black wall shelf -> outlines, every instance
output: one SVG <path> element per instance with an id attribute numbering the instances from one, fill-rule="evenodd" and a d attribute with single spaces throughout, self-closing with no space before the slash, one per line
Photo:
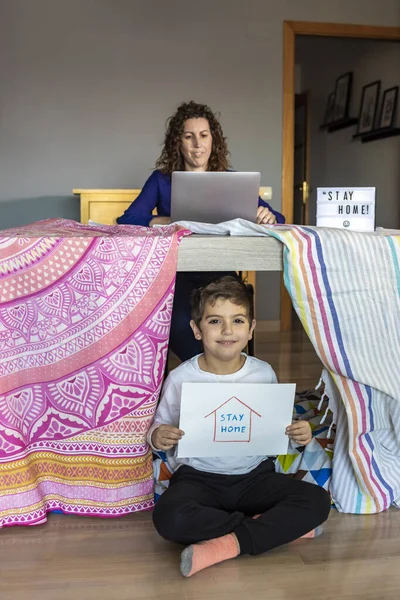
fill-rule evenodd
<path id="1" fill-rule="evenodd" d="M 364 143 L 371 142 L 377 140 L 400 135 L 400 128 L 390 127 L 387 128 L 383 128 L 364 133 L 354 135 L 353 138 L 354 140 L 360 139 Z"/>
<path id="2" fill-rule="evenodd" d="M 333 132 L 349 127 L 356 125 L 358 123 L 358 119 L 356 118 L 346 117 L 346 118 L 330 123 L 321 125 L 320 128 L 322 130 L 326 129 L 329 133 Z"/>

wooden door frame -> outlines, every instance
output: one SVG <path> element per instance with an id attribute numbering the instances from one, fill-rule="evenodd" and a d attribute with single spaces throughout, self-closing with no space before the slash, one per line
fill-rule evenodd
<path id="1" fill-rule="evenodd" d="M 282 212 L 286 218 L 286 222 L 290 224 L 293 219 L 294 155 L 294 111 L 295 89 L 295 35 L 362 38 L 400 41 L 400 27 L 391 27 L 333 23 L 326 23 L 291 21 L 284 21 L 283 26 L 283 128 L 282 139 L 283 143 L 282 154 Z M 281 331 L 287 331 L 291 329 L 292 309 L 290 298 L 283 284 L 282 285 L 280 317 Z"/>

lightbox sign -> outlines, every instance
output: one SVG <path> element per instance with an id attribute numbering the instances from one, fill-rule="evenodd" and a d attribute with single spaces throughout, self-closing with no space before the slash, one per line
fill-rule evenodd
<path id="1" fill-rule="evenodd" d="M 322 188 L 317 188 L 317 218 L 316 222 L 317 226 L 340 228 L 356 231 L 374 231 L 375 227 L 375 202 L 376 188 L 370 187 L 343 187 L 331 188 L 324 187 Z"/>

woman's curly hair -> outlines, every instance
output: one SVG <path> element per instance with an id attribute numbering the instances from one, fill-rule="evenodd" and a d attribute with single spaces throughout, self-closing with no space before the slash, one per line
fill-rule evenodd
<path id="1" fill-rule="evenodd" d="M 229 166 L 228 159 L 229 153 L 227 148 L 226 139 L 223 134 L 222 128 L 217 118 L 208 106 L 204 104 L 200 104 L 190 101 L 191 102 L 181 104 L 175 113 L 167 120 L 166 127 L 166 131 L 162 153 L 156 163 L 156 168 L 165 174 L 169 175 L 174 171 L 180 171 L 184 170 L 184 161 L 180 150 L 181 140 L 184 129 L 184 124 L 187 119 L 198 118 L 204 118 L 208 121 L 212 137 L 212 149 L 207 169 L 209 171 L 226 171 Z"/>

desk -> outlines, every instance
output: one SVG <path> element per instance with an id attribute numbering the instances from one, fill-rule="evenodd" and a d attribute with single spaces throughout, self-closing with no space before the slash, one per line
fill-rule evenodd
<path id="1" fill-rule="evenodd" d="M 208 235 L 194 235 L 182 239 L 178 251 L 177 271 L 283 271 L 283 246 L 279 241 L 271 237 L 212 236 Z"/>

